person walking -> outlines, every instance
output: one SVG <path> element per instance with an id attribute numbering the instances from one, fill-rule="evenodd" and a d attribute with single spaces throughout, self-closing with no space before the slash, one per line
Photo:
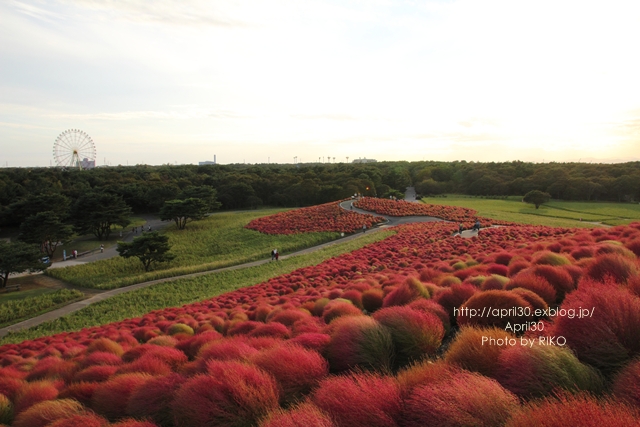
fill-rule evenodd
<path id="1" fill-rule="evenodd" d="M 364 234 L 366 231 L 366 227 L 367 229 L 366 224 L 363 224 L 362 229 Z"/>
<path id="2" fill-rule="evenodd" d="M 104 246 L 102 243 L 100 246 L 100 252 L 103 253 L 104 251 Z"/>
<path id="3" fill-rule="evenodd" d="M 273 250 L 275 251 L 275 260 L 278 261 L 279 259 L 279 253 L 277 249 Z"/>
<path id="4" fill-rule="evenodd" d="M 273 249 L 271 252 L 271 261 L 275 260 L 276 249 Z"/>
<path id="5" fill-rule="evenodd" d="M 461 223 L 460 222 L 459 227 L 458 233 L 461 235 L 464 230 L 464 225 Z"/>

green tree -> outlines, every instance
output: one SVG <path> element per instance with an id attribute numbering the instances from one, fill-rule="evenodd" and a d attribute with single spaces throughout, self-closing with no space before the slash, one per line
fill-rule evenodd
<path id="1" fill-rule="evenodd" d="M 161 209 L 159 214 L 161 221 L 169 221 L 173 220 L 176 224 L 177 228 L 181 230 L 184 229 L 188 221 L 200 220 L 204 218 L 208 210 L 207 205 L 203 200 L 196 198 L 190 198 L 185 200 L 173 200 L 167 201 Z"/>
<path id="2" fill-rule="evenodd" d="M 551 196 L 547 193 L 537 190 L 532 190 L 523 197 L 523 201 L 526 203 L 534 204 L 537 210 L 541 204 L 548 202 Z"/>
<path id="3" fill-rule="evenodd" d="M 59 245 L 68 242 L 73 234 L 72 226 L 63 223 L 55 213 L 50 211 L 45 211 L 28 217 L 20 226 L 20 240 L 29 243 L 38 244 L 43 252 L 44 252 L 51 258 Z"/>
<path id="4" fill-rule="evenodd" d="M 23 242 L 7 242 L 0 239 L 0 280 L 1 284 L 0 288 L 5 288 L 7 284 L 9 275 L 13 273 L 21 273 L 26 271 L 33 272 L 42 271 L 46 269 L 49 265 L 42 262 L 42 255 L 37 246 Z"/>
<path id="5" fill-rule="evenodd" d="M 99 240 L 108 239 L 113 225 L 118 225 L 125 228 L 130 222 L 131 210 L 121 197 L 113 194 L 101 192 L 90 192 L 81 195 L 73 206 L 71 218 L 74 226 L 79 234 L 93 233 Z"/>
<path id="6" fill-rule="evenodd" d="M 217 201 L 217 194 L 216 190 L 212 187 L 207 185 L 201 186 L 189 186 L 185 188 L 181 192 L 177 198 L 183 200 L 193 198 L 200 199 L 205 202 L 209 213 L 220 208 L 221 203 Z"/>
<path id="7" fill-rule="evenodd" d="M 144 267 L 145 271 L 149 271 L 151 264 L 172 261 L 176 256 L 170 253 L 169 237 L 165 235 L 161 235 L 156 231 L 150 233 L 146 233 L 133 239 L 132 243 L 122 242 L 118 242 L 117 251 L 123 258 L 136 257 L 141 261 Z"/>
<path id="8" fill-rule="evenodd" d="M 27 197 L 9 205 L 4 215 L 4 222 L 8 224 L 12 224 L 19 225 L 24 219 L 45 211 L 50 212 L 59 218 L 63 219 L 67 217 L 69 213 L 70 200 L 64 195 L 56 193 L 50 194 L 41 194 L 31 195 Z"/>

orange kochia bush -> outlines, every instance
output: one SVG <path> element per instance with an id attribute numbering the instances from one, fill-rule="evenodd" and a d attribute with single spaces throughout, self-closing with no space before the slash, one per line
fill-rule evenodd
<path id="1" fill-rule="evenodd" d="M 364 224 L 368 229 L 374 225 L 384 221 L 384 218 L 368 214 L 361 214 L 341 208 L 338 201 L 325 204 L 292 210 L 252 220 L 246 227 L 267 234 L 294 234 L 308 232 L 340 232 L 351 233 L 362 229 Z"/>
<path id="2" fill-rule="evenodd" d="M 593 231 L 530 226 L 485 229 L 480 238 L 462 239 L 450 237 L 455 224 L 427 223 L 396 227 L 397 234 L 385 240 L 307 268 L 201 302 L 155 311 L 137 318 L 0 347 L 0 423 L 29 423 L 38 408 L 65 408 L 63 399 L 76 399 L 82 407 L 60 410 L 56 425 L 75 425 L 80 421 L 134 423 L 131 417 L 148 419 L 147 425 L 193 425 L 214 422 L 218 425 L 273 424 L 280 420 L 307 419 L 319 425 L 417 425 L 427 419 L 462 426 L 467 418 L 478 424 L 502 421 L 524 408 L 510 393 L 524 399 L 553 396 L 552 387 L 533 379 L 578 367 L 588 375 L 568 377 L 561 385 L 584 383 L 579 389 L 598 391 L 602 380 L 614 384 L 615 397 L 628 393 L 630 403 L 637 399 L 633 382 L 638 370 L 630 368 L 640 353 L 640 300 L 634 292 L 638 279 L 638 257 L 625 247 L 638 240 L 640 224 Z M 544 327 L 525 336 L 567 335 L 567 349 L 548 353 L 557 358 L 546 360 L 541 349 L 512 349 L 512 343 L 483 344 L 482 337 L 516 339 L 518 334 L 484 332 L 487 325 L 506 326 L 496 319 L 473 319 L 461 314 L 461 308 L 547 308 L 540 294 L 549 287 L 531 286 L 518 275 L 540 277 L 567 296 L 561 300 L 545 295 L 554 308 L 595 309 L 593 318 L 550 317 L 546 315 L 507 319 L 516 322 L 541 320 Z M 457 368 L 445 369 L 455 381 L 438 382 L 437 375 L 419 374 L 444 353 L 439 343 L 453 340 L 444 358 Z M 436 404 L 422 407 L 415 395 L 436 396 L 453 404 L 445 411 Z M 491 279 L 519 286 L 483 290 L 482 284 Z M 605 274 L 608 261 L 615 258 L 622 274 Z M 448 325 L 457 321 L 459 325 L 469 324 L 456 339 Z M 491 410 L 484 410 L 487 396 L 493 396 Z M 479 374 L 457 374 L 462 367 Z M 524 410 L 540 411 L 544 407 L 536 404 Z M 626 252 L 614 253 L 613 241 Z M 636 411 L 628 410 L 628 417 L 637 417 Z M 580 248 L 590 247 L 588 257 Z"/>

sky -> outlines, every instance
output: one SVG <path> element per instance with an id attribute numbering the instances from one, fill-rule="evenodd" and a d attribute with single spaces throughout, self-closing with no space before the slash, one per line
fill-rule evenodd
<path id="1" fill-rule="evenodd" d="M 4 0 L 0 2 L 0 167 L 54 166 L 53 148 L 57 137 L 67 129 L 81 129 L 96 143 L 96 165 L 187 164 L 216 159 L 218 163 L 350 162 L 358 158 L 394 160 L 581 162 L 614 162 L 640 160 L 640 1 L 398 0 Z"/>

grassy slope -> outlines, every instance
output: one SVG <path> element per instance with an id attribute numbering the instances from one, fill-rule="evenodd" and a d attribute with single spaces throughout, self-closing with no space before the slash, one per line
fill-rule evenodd
<path id="1" fill-rule="evenodd" d="M 590 227 L 595 226 L 589 222 L 599 222 L 610 225 L 627 224 L 631 222 L 640 220 L 640 205 L 636 204 L 611 203 L 607 202 L 576 202 L 552 201 L 536 209 L 531 205 L 522 203 L 520 198 L 511 198 L 504 200 L 486 199 L 456 195 L 449 195 L 445 198 L 439 197 L 425 198 L 421 200 L 426 203 L 459 206 L 477 210 L 479 215 L 491 218 L 529 224 L 565 227 Z"/>
<path id="2" fill-rule="evenodd" d="M 78 286 L 103 289 L 110 289 L 156 279 L 209 270 L 269 257 L 271 250 L 276 247 L 283 254 L 316 245 L 339 238 L 339 233 L 306 233 L 297 235 L 277 236 L 268 235 L 243 228 L 249 221 L 255 218 L 272 214 L 281 210 L 260 210 L 262 211 L 219 213 L 212 215 L 204 220 L 187 224 L 186 230 L 177 230 L 174 224 L 168 226 L 164 232 L 169 235 L 173 253 L 177 255 L 176 259 L 165 265 L 158 265 L 155 271 L 146 272 L 137 258 L 124 259 L 117 257 L 88 264 L 60 269 L 49 270 L 47 274 Z"/>
<path id="3" fill-rule="evenodd" d="M 253 285 L 306 266 L 317 264 L 332 257 L 358 249 L 370 243 L 381 240 L 393 234 L 393 231 L 381 231 L 376 233 L 365 234 L 355 240 L 336 244 L 312 253 L 298 256 L 276 262 L 267 263 L 256 267 L 210 274 L 190 279 L 178 279 L 116 296 L 95 304 L 54 321 L 44 323 L 28 330 L 9 334 L 0 340 L 0 344 L 13 343 L 66 331 L 72 331 L 142 315 L 156 309 L 178 306 L 213 297 L 236 289 Z"/>
<path id="4" fill-rule="evenodd" d="M 6 326 L 35 316 L 54 309 L 60 306 L 68 304 L 70 302 L 75 301 L 84 297 L 83 293 L 76 290 L 61 289 L 57 290 L 45 289 L 49 292 L 36 292 L 42 289 L 35 289 L 37 290 L 25 291 L 33 294 L 28 298 L 7 300 L 3 300 L 0 306 L 0 327 Z"/>

